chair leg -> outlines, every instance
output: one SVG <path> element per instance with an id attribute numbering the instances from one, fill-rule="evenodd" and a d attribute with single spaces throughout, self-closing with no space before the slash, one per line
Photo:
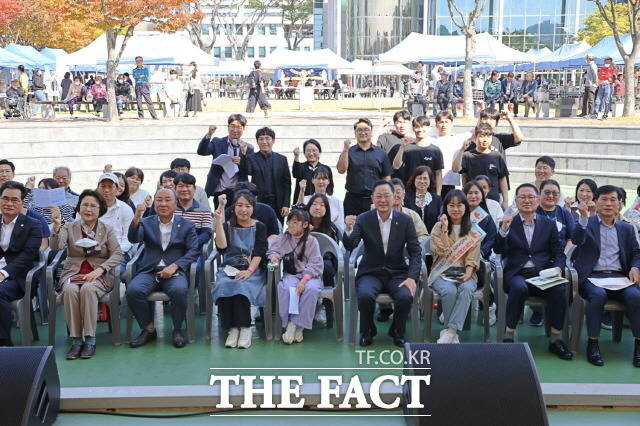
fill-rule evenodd
<path id="1" fill-rule="evenodd" d="M 419 305 L 417 302 L 418 298 L 412 303 L 411 312 L 410 310 L 411 319 L 412 335 L 412 339 L 415 343 L 419 341 Z"/>
<path id="2" fill-rule="evenodd" d="M 195 295 L 193 289 L 188 292 L 187 311 L 187 317 L 186 315 L 187 325 L 186 323 L 189 343 L 194 343 L 196 339 L 196 333 L 195 326 L 196 328 L 195 319 Z"/>
<path id="3" fill-rule="evenodd" d="M 49 297 L 49 301 L 48 324 L 48 345 L 55 347 L 55 338 L 56 318 L 57 304 L 55 291 L 52 291 L 52 293 Z"/>
<path id="4" fill-rule="evenodd" d="M 433 309 L 433 293 L 430 288 L 426 288 L 423 294 L 423 307 L 425 319 L 425 324 L 424 328 L 423 341 L 426 343 L 431 342 L 432 338 L 432 331 Z"/>
<path id="5" fill-rule="evenodd" d="M 109 312 L 113 343 L 114 346 L 121 346 L 120 317 L 120 304 L 119 297 L 115 297 L 111 300 Z"/>
<path id="6" fill-rule="evenodd" d="M 273 340 L 279 341 L 283 327 L 278 300 L 278 295 L 277 286 L 280 282 L 281 278 L 277 280 L 274 280 L 273 287 L 273 299 L 274 307 L 273 328 L 272 332 L 273 336 Z"/>
<path id="7" fill-rule="evenodd" d="M 127 318 L 126 327 L 126 343 L 130 343 L 132 340 L 133 315 L 133 314 L 131 310 L 127 305 L 126 314 L 126 320 Z"/>
<path id="8" fill-rule="evenodd" d="M 46 275 L 44 268 L 39 278 L 39 283 L 37 293 L 39 309 L 40 313 L 41 325 L 48 325 L 49 307 L 47 295 Z"/>
<path id="9" fill-rule="evenodd" d="M 18 312 L 19 324 L 21 336 L 21 346 L 31 346 L 32 342 L 31 327 L 31 306 L 30 308 L 31 301 L 24 298 L 18 302 Z"/>
<path id="10" fill-rule="evenodd" d="M 349 344 L 353 346 L 356 344 L 356 336 L 359 316 L 358 315 L 358 309 L 357 298 L 355 290 L 355 286 L 353 282 L 350 282 L 349 286 L 351 287 L 352 296 L 349 301 L 350 312 L 349 325 Z"/>
<path id="11" fill-rule="evenodd" d="M 35 319 L 35 312 L 31 309 L 30 308 L 31 313 L 30 318 L 31 316 L 31 332 L 32 340 L 35 341 L 39 341 L 39 336 L 37 326 Z"/>
<path id="12" fill-rule="evenodd" d="M 265 299 L 264 314 L 264 324 L 265 334 L 266 340 L 272 340 L 273 313 L 272 298 L 272 286 L 273 288 L 274 274 L 272 270 L 267 273 L 267 279 Z"/>
<path id="13" fill-rule="evenodd" d="M 336 330 L 336 336 L 338 341 L 343 341 L 344 337 L 344 303 L 342 291 L 342 287 L 338 285 L 338 287 L 334 292 L 334 299 L 333 308 L 335 321 L 334 326 Z"/>
<path id="14" fill-rule="evenodd" d="M 620 342 L 622 338 L 623 325 L 624 317 L 624 311 L 612 311 L 612 338 L 614 342 Z"/>
<path id="15" fill-rule="evenodd" d="M 573 306 L 572 319 L 571 334 L 570 349 L 573 353 L 577 354 L 579 351 L 579 343 L 581 335 L 584 319 L 584 310 L 585 308 L 583 298 L 579 297 L 574 298 L 572 306 Z"/>

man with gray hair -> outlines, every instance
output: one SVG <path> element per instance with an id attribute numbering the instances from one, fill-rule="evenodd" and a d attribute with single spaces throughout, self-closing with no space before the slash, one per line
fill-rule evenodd
<path id="1" fill-rule="evenodd" d="M 584 88 L 582 109 L 581 114 L 577 117 L 588 117 L 593 113 L 594 109 L 595 91 L 596 91 L 598 78 L 597 76 L 598 72 L 597 66 L 594 60 L 595 56 L 589 53 L 585 58 L 587 65 L 587 70 L 585 74 Z"/>
<path id="2" fill-rule="evenodd" d="M 54 168 L 52 176 L 58 183 L 61 188 L 64 188 L 67 202 L 68 205 L 74 208 L 78 205 L 79 194 L 71 190 L 69 184 L 70 186 L 71 172 L 68 166 L 59 166 Z"/>

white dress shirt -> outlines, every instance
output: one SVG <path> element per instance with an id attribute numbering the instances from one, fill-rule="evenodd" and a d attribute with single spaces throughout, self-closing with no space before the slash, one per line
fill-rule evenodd
<path id="1" fill-rule="evenodd" d="M 389 238 L 393 216 L 393 210 L 385 222 L 377 211 L 377 216 L 381 234 L 385 256 L 387 252 Z"/>
<path id="2" fill-rule="evenodd" d="M 124 253 L 128 252 L 132 246 L 128 239 L 128 231 L 134 215 L 132 209 L 125 203 L 116 199 L 116 203 L 108 208 L 107 211 L 99 220 L 113 229 L 120 245 L 121 249 Z"/>
<path id="3" fill-rule="evenodd" d="M 535 223 L 537 219 L 537 214 L 534 214 L 533 220 L 531 224 L 527 223 L 522 216 L 523 215 L 519 215 L 522 222 L 526 240 L 529 247 L 531 246 L 532 239 L 535 229 Z M 506 232 L 502 230 L 501 224 L 497 226 L 499 226 L 499 235 L 503 237 L 503 238 L 507 236 L 511 228 L 511 226 Z M 531 268 L 535 266 L 530 259 L 522 268 Z"/>
<path id="4" fill-rule="evenodd" d="M 163 251 L 166 250 L 170 242 L 173 225 L 174 217 L 176 216 L 173 216 L 170 222 L 166 223 L 162 223 L 158 217 L 160 234 L 161 244 Z M 159 265 L 163 267 L 167 266 L 161 258 Z"/>
<path id="5" fill-rule="evenodd" d="M 3 220 L 1 225 L 0 240 L 0 246 L 4 251 L 8 250 L 10 244 L 11 236 L 17 220 L 18 216 L 16 216 L 9 224 L 5 224 Z M 0 272 L 2 275 L 1 279 L 7 279 L 10 275 L 3 269 L 7 264 L 5 259 L 3 256 L 0 260 Z"/>

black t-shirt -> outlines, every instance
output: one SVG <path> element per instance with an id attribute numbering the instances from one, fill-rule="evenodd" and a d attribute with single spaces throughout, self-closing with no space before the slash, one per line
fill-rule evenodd
<path id="1" fill-rule="evenodd" d="M 481 153 L 475 150 L 465 152 L 462 157 L 461 172 L 467 175 L 468 180 L 472 180 L 479 175 L 485 175 L 489 177 L 490 181 L 490 190 L 487 198 L 500 202 L 500 190 L 499 179 L 508 176 L 508 171 L 506 163 L 502 155 L 496 152 Z"/>
<path id="2" fill-rule="evenodd" d="M 514 135 L 509 133 L 498 133 L 493 135 L 491 146 L 491 150 L 500 153 L 505 158 L 505 150 L 513 147 L 517 146 Z M 471 143 L 467 149 L 467 151 L 471 151 L 476 149 L 476 145 L 475 142 L 471 142 Z"/>
<path id="3" fill-rule="evenodd" d="M 391 133 L 384 133 L 379 136 L 377 142 L 377 146 L 383 149 L 386 153 L 390 152 L 392 148 L 400 144 L 405 136 L 401 136 L 401 135 L 394 131 Z"/>
<path id="4" fill-rule="evenodd" d="M 442 152 L 439 147 L 433 144 L 423 147 L 412 143 L 406 147 L 402 158 L 403 166 L 399 169 L 394 171 L 394 177 L 400 178 L 405 184 L 417 167 L 424 165 L 429 166 L 433 172 L 444 169 L 444 164 Z M 392 164 L 401 146 L 396 144 L 389 153 L 389 158 Z"/>

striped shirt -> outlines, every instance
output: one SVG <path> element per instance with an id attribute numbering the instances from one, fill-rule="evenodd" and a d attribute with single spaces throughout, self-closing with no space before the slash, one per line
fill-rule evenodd
<path id="1" fill-rule="evenodd" d="M 213 220 L 211 211 L 208 211 L 200 207 L 197 201 L 193 200 L 192 206 L 185 210 L 178 202 L 175 214 L 189 220 L 194 223 L 196 229 L 196 233 L 198 237 L 198 245 L 201 247 L 211 239 L 213 232 Z"/>

